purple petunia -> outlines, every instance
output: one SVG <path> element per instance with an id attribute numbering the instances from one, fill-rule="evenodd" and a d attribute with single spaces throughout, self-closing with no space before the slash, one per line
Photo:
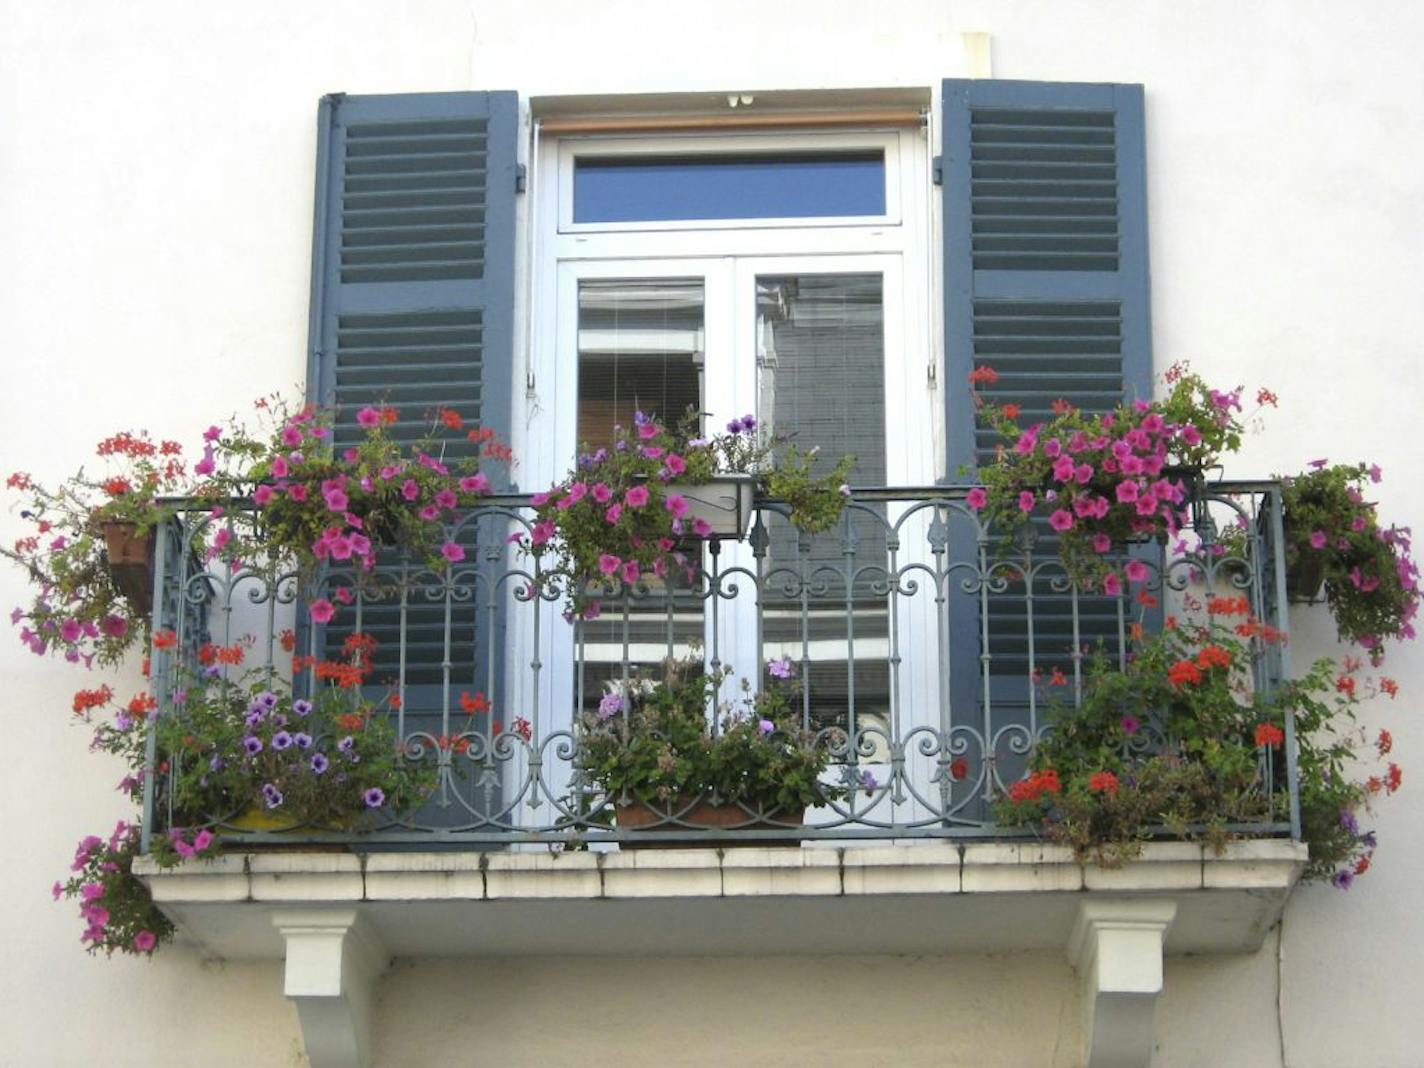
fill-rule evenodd
<path id="1" fill-rule="evenodd" d="M 616 693 L 609 693 L 602 698 L 599 705 L 598 714 L 599 719 L 605 720 L 610 718 L 625 709 L 626 705 L 624 697 Z"/>
<path id="2" fill-rule="evenodd" d="M 298 699 L 293 702 L 293 710 L 295 714 L 302 717 L 306 717 L 311 713 L 313 706 L 310 701 L 303 699 Z"/>
<path id="3" fill-rule="evenodd" d="M 378 787 L 372 787 L 362 792 L 362 797 L 363 801 L 367 807 L 373 809 L 381 807 L 385 801 L 385 796 L 383 791 Z"/>
<path id="4" fill-rule="evenodd" d="M 292 742 L 302 749 L 307 749 L 311 747 L 313 743 L 312 736 L 304 732 L 298 732 L 292 736 Z"/>
<path id="5" fill-rule="evenodd" d="M 274 809 L 280 806 L 283 802 L 283 796 L 276 786 L 271 783 L 265 783 L 262 788 L 263 797 L 269 809 Z"/>
<path id="6" fill-rule="evenodd" d="M 774 732 L 776 728 L 774 722 L 768 719 L 761 719 L 758 725 L 760 733 L 764 735 L 769 735 Z"/>
<path id="7" fill-rule="evenodd" d="M 248 754 L 254 756 L 262 751 L 264 747 L 262 741 L 254 735 L 248 735 L 243 740 L 243 744 L 244 748 Z"/>
<path id="8" fill-rule="evenodd" d="M 322 753 L 318 752 L 311 757 L 310 764 L 311 769 L 314 773 L 319 775 L 324 773 L 329 768 L 329 759 Z"/>
<path id="9" fill-rule="evenodd" d="M 767 662 L 767 669 L 769 674 L 776 678 L 783 680 L 793 678 L 795 674 L 795 668 L 789 656 Z"/>
<path id="10" fill-rule="evenodd" d="M 285 731 L 279 731 L 271 738 L 271 744 L 273 749 L 279 751 L 284 750 L 292 745 L 294 740 L 292 735 Z"/>

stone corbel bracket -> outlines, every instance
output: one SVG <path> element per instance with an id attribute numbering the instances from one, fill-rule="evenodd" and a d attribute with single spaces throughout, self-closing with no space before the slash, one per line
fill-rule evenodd
<path id="1" fill-rule="evenodd" d="M 1157 998 L 1163 987 L 1163 949 L 1168 930 L 1177 914 L 1177 903 L 1170 899 L 1123 899 L 1088 900 L 1080 905 L 1066 952 L 1082 983 L 1084 1049 L 1082 1063 L 1088 1068 L 1148 1068 L 1154 1045 L 1154 1015 Z"/>
<path id="2" fill-rule="evenodd" d="M 272 922 L 286 942 L 284 992 L 297 1009 L 307 1055 L 312 1068 L 364 1068 L 369 1063 L 371 1012 L 375 982 L 391 959 L 369 924 L 354 907 L 330 909 L 283 909 L 272 914 Z"/>

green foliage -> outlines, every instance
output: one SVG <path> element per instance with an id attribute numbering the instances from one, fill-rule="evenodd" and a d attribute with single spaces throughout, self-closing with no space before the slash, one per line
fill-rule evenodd
<path id="1" fill-rule="evenodd" d="M 633 680 L 625 692 L 608 693 L 598 711 L 581 717 L 578 765 L 588 778 L 617 802 L 630 799 L 658 805 L 685 804 L 699 798 L 741 804 L 754 813 L 797 815 L 804 809 L 844 796 L 840 787 L 818 781 L 830 763 L 832 738 L 805 730 L 791 702 L 795 685 L 775 684 L 755 696 L 748 694 L 739 709 L 717 708 L 717 690 L 731 670 L 707 673 L 700 660 L 667 661 L 663 681 Z M 717 730 L 713 732 L 712 716 L 717 716 Z"/>
<path id="2" fill-rule="evenodd" d="M 1055 701 L 1048 712 L 1051 729 L 1035 750 L 1029 778 L 1012 786 L 995 806 L 999 822 L 1009 826 L 1040 826 L 1048 836 L 1109 864 L 1134 856 L 1143 841 L 1161 832 L 1221 844 L 1227 826 L 1288 819 L 1285 746 L 1287 722 L 1294 722 L 1303 835 L 1310 848 L 1309 878 L 1321 878 L 1365 870 L 1374 847 L 1374 834 L 1359 832 L 1356 813 L 1373 793 L 1398 787 L 1398 770 L 1391 765 L 1390 777 L 1361 783 L 1350 778 L 1362 739 L 1354 724 L 1360 682 L 1349 672 L 1339 675 L 1330 659 L 1318 661 L 1306 675 L 1269 693 L 1253 684 L 1252 657 L 1282 636 L 1247 616 L 1233 626 L 1222 619 L 1245 608 L 1240 600 L 1213 599 L 1210 623 L 1175 626 L 1139 641 L 1124 668 L 1099 655 L 1090 663 L 1079 705 Z M 1275 780 L 1275 791 L 1267 795 L 1262 775 L 1269 768 Z"/>
<path id="3" fill-rule="evenodd" d="M 793 442 L 788 442 L 777 457 L 776 467 L 766 476 L 766 486 L 769 496 L 789 504 L 791 522 L 799 529 L 810 534 L 823 532 L 833 527 L 839 520 L 850 492 L 846 484 L 855 463 L 854 456 L 844 456 L 825 474 L 818 476 L 813 473 L 819 449 L 802 450 Z"/>
<path id="4" fill-rule="evenodd" d="M 1323 574 L 1326 600 L 1342 640 L 1365 644 L 1377 664 L 1382 656 L 1381 639 L 1413 635 L 1411 623 L 1419 608 L 1418 569 L 1411 559 L 1409 529 L 1392 526 L 1384 529 L 1379 522 L 1375 504 L 1363 496 L 1371 481 L 1378 481 L 1378 469 L 1361 464 L 1324 466 L 1283 480 L 1282 494 L 1287 567 L 1297 570 L 1316 569 Z"/>

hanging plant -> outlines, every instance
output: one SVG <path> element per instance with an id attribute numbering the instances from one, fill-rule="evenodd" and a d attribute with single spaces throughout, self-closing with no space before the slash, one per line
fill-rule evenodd
<path id="1" fill-rule="evenodd" d="M 1204 471 L 1216 465 L 1222 455 L 1239 449 L 1242 431 L 1240 389 L 1225 393 L 1209 388 L 1201 378 L 1178 365 L 1167 373 L 1168 395 L 1160 400 L 1137 400 L 1104 414 L 1090 415 L 1061 400 L 1054 402 L 1052 419 L 1022 427 L 1019 405 L 980 402 L 980 418 L 1003 438 L 993 462 L 978 469 L 982 485 L 971 489 L 966 500 L 1011 547 L 1015 533 L 1034 518 L 1044 518 L 1059 538 L 1059 553 L 1068 576 L 1081 587 L 1117 595 L 1125 578 L 1139 579 L 1140 562 L 1125 574 L 1116 570 L 1108 555 L 1133 539 L 1165 542 L 1186 520 L 1183 511 Z M 985 365 L 970 375 L 972 385 L 994 385 L 999 374 Z"/>
<path id="2" fill-rule="evenodd" d="M 740 538 L 750 517 L 750 490 L 759 489 L 789 503 L 792 522 L 810 533 L 828 528 L 840 518 L 848 493 L 845 483 L 855 459 L 845 456 L 824 475 L 812 475 L 815 450 L 802 451 L 793 443 L 760 439 L 753 415 L 730 421 L 725 432 L 702 438 L 697 413 L 690 413 L 675 430 L 638 411 L 632 428 L 615 426 L 613 446 L 584 452 L 569 475 L 549 491 L 534 495 L 535 522 L 523 548 L 544 560 L 541 583 L 566 595 L 569 617 L 592 619 L 601 613 L 602 601 L 624 587 L 655 582 L 695 581 L 700 557 L 695 541 L 727 533 Z M 706 510 L 708 495 L 697 491 L 723 478 L 739 479 L 748 497 L 737 526 L 720 533 Z"/>
<path id="3" fill-rule="evenodd" d="M 1310 600 L 1324 587 L 1325 599 L 1342 639 L 1365 646 L 1376 664 L 1383 658 L 1382 640 L 1415 637 L 1413 622 L 1419 609 L 1418 568 L 1410 556 L 1411 537 L 1409 528 L 1380 525 L 1376 503 L 1365 499 L 1369 487 L 1380 481 L 1380 468 L 1359 463 L 1330 465 L 1319 459 L 1305 473 L 1281 479 L 1286 562 L 1294 596 Z"/>

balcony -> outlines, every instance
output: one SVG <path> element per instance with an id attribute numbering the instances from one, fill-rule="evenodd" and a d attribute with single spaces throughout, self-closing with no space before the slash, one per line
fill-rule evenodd
<path id="1" fill-rule="evenodd" d="M 424 806 L 343 836 L 316 828 L 284 831 L 280 841 L 450 849 L 536 843 L 567 847 L 637 841 L 986 839 L 1016 836 L 993 823 L 992 802 L 1023 774 L 1027 757 L 1046 729 L 1050 700 L 1073 702 L 1082 692 L 1086 661 L 1095 653 L 1121 663 L 1134 626 L 1156 627 L 1175 604 L 1216 594 L 1247 597 L 1255 616 L 1286 630 L 1277 489 L 1270 483 L 1215 483 L 1195 506 L 1204 551 L 1170 558 L 1155 544 L 1130 547 L 1152 574 L 1138 599 L 1081 593 L 1068 581 L 1046 535 L 1005 554 L 964 504 L 965 488 L 857 490 L 838 529 L 813 538 L 797 534 L 775 502 L 760 502 L 746 542 L 708 542 L 700 577 L 678 589 L 624 588 L 608 598 L 600 619 L 567 623 L 554 591 L 533 597 L 540 564 L 509 543 L 531 523 L 527 497 L 501 497 L 461 517 L 450 534 L 468 548 L 466 562 L 442 573 L 410 559 L 392 559 L 365 590 L 336 568 L 314 589 L 300 590 L 295 574 L 205 565 L 198 546 L 220 527 L 252 521 L 239 502 L 214 515 L 209 504 L 183 510 L 161 539 L 155 629 L 176 632 L 176 648 L 158 653 L 154 671 L 160 716 L 183 716 L 173 678 L 197 665 L 201 646 L 246 644 L 244 668 L 291 677 L 289 651 L 336 655 L 352 633 L 369 634 L 378 644 L 368 689 L 395 696 L 389 715 L 407 759 L 438 768 L 438 787 Z M 576 712 L 595 708 L 608 687 L 657 674 L 661 660 L 698 656 L 758 685 L 765 662 L 786 657 L 796 666 L 802 723 L 829 738 L 835 756 L 826 780 L 846 787 L 846 798 L 811 810 L 804 826 L 751 810 L 722 829 L 694 828 L 675 804 L 654 825 L 630 829 L 610 825 L 614 802 L 580 780 Z M 1255 836 L 1292 835 L 1291 779 L 1263 758 L 1259 782 L 1274 818 L 1230 829 Z M 308 626 L 297 605 L 351 587 L 350 605 L 328 626 Z M 1286 676 L 1284 646 L 1261 646 L 1254 667 L 1254 685 L 1269 691 Z M 163 833 L 173 820 L 162 775 L 151 778 L 146 803 L 150 833 Z M 1213 555 L 1213 534 L 1239 517 L 1248 535 L 1243 555 Z M 228 826 L 230 840 L 262 843 L 273 836 Z M 223 813 L 205 813 L 206 821 L 222 826 Z M 468 696 L 483 695 L 473 715 Z"/>
<path id="2" fill-rule="evenodd" d="M 223 833 L 226 856 L 166 870 L 140 862 L 158 903 L 213 955 L 287 958 L 291 994 L 294 962 L 319 958 L 327 975 L 360 961 L 368 984 L 391 955 L 566 953 L 694 954 L 940 952 L 1065 948 L 1084 977 L 1089 1012 L 1122 997 L 1149 1014 L 1164 952 L 1240 952 L 1258 947 L 1304 867 L 1288 737 L 1284 769 L 1262 752 L 1256 783 L 1264 819 L 1223 829 L 1240 838 L 1220 853 L 1197 842 L 1154 841 L 1122 868 L 1101 868 L 1023 829 L 995 826 L 994 802 L 1017 780 L 1050 725 L 1050 704 L 1079 698 L 1092 655 L 1123 663 L 1136 627 L 1154 628 L 1177 607 L 1215 594 L 1246 598 L 1257 618 L 1286 629 L 1279 486 L 1269 482 L 1212 482 L 1192 505 L 1200 550 L 1179 556 L 1152 542 L 1127 549 L 1150 570 L 1140 596 L 1081 593 L 1066 577 L 1049 532 L 1021 538 L 1007 555 L 964 502 L 969 487 L 857 489 L 838 529 L 812 538 L 797 533 L 776 501 L 758 501 L 746 541 L 708 542 L 698 578 L 681 586 L 610 590 L 599 619 L 567 622 L 556 590 L 540 594 L 540 564 L 510 542 L 532 524 L 528 497 L 493 497 L 451 527 L 467 558 L 443 573 L 392 555 L 364 589 L 334 568 L 313 589 L 251 561 L 237 569 L 205 563 L 202 549 L 223 526 L 254 522 L 249 504 L 187 502 L 158 542 L 155 626 L 177 636 L 152 664 L 160 716 L 185 715 L 179 680 L 209 645 L 246 648 L 245 669 L 290 677 L 290 653 L 325 655 L 359 631 L 379 643 L 367 689 L 397 697 L 388 713 L 405 760 L 432 767 L 434 790 L 414 811 L 381 813 L 360 829 L 252 830 L 233 812 L 200 815 Z M 687 799 L 665 806 L 650 826 L 622 826 L 617 805 L 580 772 L 581 718 L 612 687 L 655 674 L 665 658 L 700 657 L 760 686 L 767 661 L 789 657 L 800 680 L 800 722 L 832 746 L 825 780 L 840 795 L 795 820 L 744 806 L 725 827 L 693 826 Z M 195 817 L 172 809 L 177 756 L 144 783 L 147 840 Z M 1288 676 L 1285 645 L 1256 644 L 1251 683 L 1268 691 Z M 307 625 L 301 605 L 349 586 L 355 592 L 330 625 Z M 1115 954 L 1135 963 L 1122 990 L 1101 962 Z M 1231 555 L 1212 548 L 1228 523 L 1241 527 Z M 1133 743 L 1141 753 L 1172 744 L 1147 729 Z M 322 1006 L 346 993 L 292 994 Z"/>

